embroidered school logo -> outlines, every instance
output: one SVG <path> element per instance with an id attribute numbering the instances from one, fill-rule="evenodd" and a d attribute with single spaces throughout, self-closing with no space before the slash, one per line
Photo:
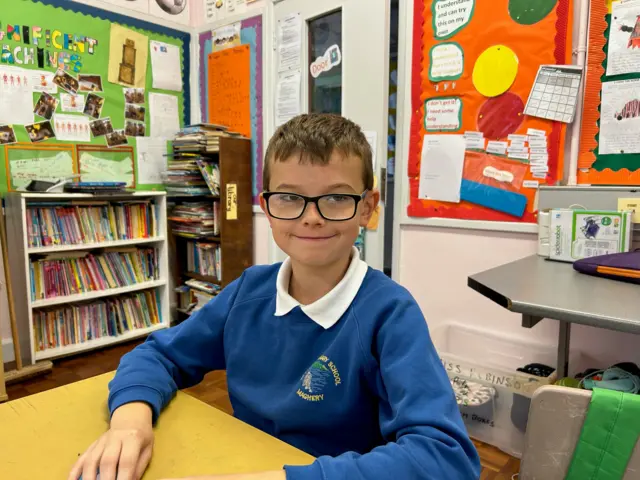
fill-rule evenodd
<path id="1" fill-rule="evenodd" d="M 301 388 L 298 388 L 297 395 L 306 401 L 316 402 L 324 400 L 324 392 L 329 384 L 333 382 L 336 387 L 341 384 L 340 374 L 336 365 L 325 356 L 320 356 L 304 374 L 301 378 Z"/>

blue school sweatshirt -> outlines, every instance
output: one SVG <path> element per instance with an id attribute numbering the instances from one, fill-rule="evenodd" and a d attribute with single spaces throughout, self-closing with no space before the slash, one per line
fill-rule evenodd
<path id="1" fill-rule="evenodd" d="M 480 467 L 478 455 L 465 430 L 449 380 L 431 341 L 425 320 L 416 302 L 406 290 L 378 271 L 368 268 L 355 297 L 339 320 L 328 329 L 313 321 L 297 306 L 285 315 L 276 316 L 276 281 L 280 265 L 252 267 L 200 310 L 178 326 L 153 333 L 148 340 L 123 357 L 110 387 L 109 406 L 111 413 L 121 405 L 135 401 L 147 402 L 153 410 L 154 421 L 178 390 L 198 384 L 209 371 L 226 369 L 229 393 L 235 417 L 316 457 L 310 466 L 284 466 L 288 480 L 353 480 L 412 479 L 467 480 L 479 478 Z"/>

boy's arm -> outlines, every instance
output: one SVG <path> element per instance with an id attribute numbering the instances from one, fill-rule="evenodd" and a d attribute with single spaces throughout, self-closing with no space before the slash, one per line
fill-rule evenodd
<path id="1" fill-rule="evenodd" d="M 190 387 L 200 382 L 205 374 L 213 370 L 220 370 L 225 368 L 223 337 L 226 320 L 233 305 L 243 277 L 229 285 L 202 308 L 178 326 L 155 332 L 143 343 L 122 357 L 114 379 L 109 384 L 110 391 L 108 404 L 111 415 L 120 406 L 133 402 L 145 402 L 152 408 L 154 421 L 178 389 Z"/>
<path id="2" fill-rule="evenodd" d="M 327 479 L 374 480 L 391 478 L 404 479 L 431 479 L 468 480 L 480 478 L 479 457 L 464 427 L 449 380 L 431 341 L 423 315 L 414 300 L 407 294 L 393 309 L 380 329 L 372 347 L 372 353 L 377 357 L 383 385 L 377 386 L 380 392 L 379 419 L 382 436 L 390 442 L 363 455 L 349 452 L 334 458 L 322 456 L 309 466 L 286 466 L 287 480 L 323 480 Z"/>

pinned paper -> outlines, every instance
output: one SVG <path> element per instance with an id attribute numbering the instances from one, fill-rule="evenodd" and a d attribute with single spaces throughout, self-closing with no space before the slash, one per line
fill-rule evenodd
<path id="1" fill-rule="evenodd" d="M 150 43 L 151 66 L 152 72 L 152 88 L 176 91 L 182 91 L 182 68 L 179 47 L 166 43 L 153 40 Z"/>
<path id="2" fill-rule="evenodd" d="M 121 26 L 115 23 L 111 23 L 108 74 L 108 82 L 130 87 L 144 88 L 146 83 L 146 78 L 147 62 L 149 51 L 149 40 L 147 36 L 133 30 Z"/>
<path id="3" fill-rule="evenodd" d="M 605 82 L 602 86 L 599 147 L 599 155 L 612 154 L 640 153 L 640 113 L 640 79 L 625 80 Z"/>
<path id="4" fill-rule="evenodd" d="M 514 179 L 514 174 L 508 171 L 503 171 L 491 166 L 486 166 L 483 171 L 483 175 L 488 178 L 491 178 L 499 182 L 506 183 L 512 183 Z"/>
<path id="5" fill-rule="evenodd" d="M 527 133 L 528 136 L 539 137 L 546 137 L 546 132 L 543 130 L 536 129 L 532 128 L 528 128 Z"/>
<path id="6" fill-rule="evenodd" d="M 165 155 L 167 151 L 167 141 L 163 138 L 152 138 L 145 137 L 137 139 L 137 154 L 138 158 L 137 165 L 138 184 L 162 184 L 162 174 L 167 168 L 167 159 Z"/>
<path id="7" fill-rule="evenodd" d="M 56 114 L 52 123 L 55 129 L 57 140 L 79 142 L 91 142 L 89 119 L 85 116 L 81 115 L 74 115 Z"/>
<path id="8" fill-rule="evenodd" d="M 534 180 L 526 180 L 524 181 L 523 182 L 523 188 L 536 189 L 539 187 L 539 182 Z"/>
<path id="9" fill-rule="evenodd" d="M 464 64 L 464 54 L 460 46 L 454 42 L 444 42 L 432 47 L 429 53 L 430 57 L 429 68 L 429 79 L 434 82 L 445 80 L 454 80 L 460 78 L 463 72 Z"/>
<path id="10" fill-rule="evenodd" d="M 173 138 L 180 129 L 179 116 L 178 99 L 176 95 L 171 95 L 155 93 L 149 93 L 149 111 L 151 135 L 156 138 Z"/>
<path id="11" fill-rule="evenodd" d="M 294 13 L 278 20 L 277 27 L 278 59 L 278 72 L 284 72 L 291 70 L 299 69 L 301 64 L 302 36 L 302 19 L 300 13 Z"/>
<path id="12" fill-rule="evenodd" d="M 571 65 L 540 65 L 525 108 L 525 114 L 531 116 L 568 123 L 573 122 L 583 71 L 583 67 Z"/>
<path id="13" fill-rule="evenodd" d="M 519 62 L 518 58 L 514 52 L 508 47 L 504 45 L 495 45 L 485 50 L 477 59 L 473 69 L 472 78 L 473 83 L 478 92 L 487 97 L 495 97 L 504 93 L 510 88 L 514 81 L 518 72 Z"/>
<path id="14" fill-rule="evenodd" d="M 447 0 L 433 0 L 432 10 L 434 15 L 433 23 L 435 31 L 435 37 L 438 39 L 445 39 L 451 37 L 466 26 L 470 21 L 474 10 L 475 0 L 458 0 L 454 2 Z"/>
<path id="15" fill-rule="evenodd" d="M 460 193 L 465 153 L 465 138 L 461 135 L 424 135 L 420 169 L 419 192 L 419 198 L 436 200 L 456 203 L 460 203 Z"/>
<path id="16" fill-rule="evenodd" d="M 217 28 L 212 31 L 212 51 L 215 52 L 241 45 L 241 25 L 240 21 L 235 23 Z"/>
<path id="17" fill-rule="evenodd" d="M 511 142 L 512 146 L 515 143 L 524 143 L 528 141 L 529 139 L 528 135 L 510 134 L 509 133 L 508 138 Z"/>
<path id="18" fill-rule="evenodd" d="M 434 98 L 430 99 L 425 102 L 425 116 L 424 121 L 426 130 L 430 132 L 449 131 L 456 131 L 461 128 L 462 102 L 460 98 L 454 97 L 448 98 Z"/>
<path id="19" fill-rule="evenodd" d="M 61 108 L 62 112 L 83 113 L 85 106 L 85 95 L 74 95 L 65 93 L 60 93 Z"/>
<path id="20" fill-rule="evenodd" d="M 612 7 L 611 24 L 608 39 L 607 64 L 606 75 L 610 76 L 640 72 L 640 40 L 637 36 L 638 31 L 637 22 L 640 15 L 640 2 L 636 1 L 619 1 L 614 3 Z"/>
<path id="21" fill-rule="evenodd" d="M 507 146 L 508 148 L 507 142 L 499 141 L 488 141 L 486 149 L 487 153 L 498 154 L 503 156 L 506 152 Z"/>
<path id="22" fill-rule="evenodd" d="M 209 123 L 226 126 L 232 131 L 239 133 L 247 138 L 251 137 L 250 84 L 251 79 L 250 70 L 250 48 L 248 44 L 209 54 L 208 59 Z"/>

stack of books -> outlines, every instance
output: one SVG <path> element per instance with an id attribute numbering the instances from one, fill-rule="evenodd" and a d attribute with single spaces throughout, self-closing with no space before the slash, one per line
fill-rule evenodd
<path id="1" fill-rule="evenodd" d="M 184 202 L 174 207 L 169 218 L 172 223 L 172 232 L 176 235 L 188 238 L 197 238 L 214 237 L 219 236 L 220 226 L 220 219 L 219 202 Z"/>
<path id="2" fill-rule="evenodd" d="M 194 242 L 187 242 L 187 265 L 188 271 L 201 275 L 214 278 L 220 281 L 222 277 L 221 266 L 221 250 L 219 245 L 214 243 Z"/>
<path id="3" fill-rule="evenodd" d="M 64 191 L 71 193 L 87 193 L 94 194 L 117 193 L 125 192 L 126 186 L 126 182 L 72 182 L 64 184 Z"/>
<path id="4" fill-rule="evenodd" d="M 158 224 L 155 204 L 149 201 L 134 200 L 119 202 L 93 202 L 69 201 L 50 204 L 43 202 L 29 203 L 27 208 L 28 247 L 39 247 L 57 245 L 71 245 L 154 237 L 158 235 Z"/>
<path id="5" fill-rule="evenodd" d="M 156 250 L 151 248 L 142 249 L 134 248 L 107 249 L 104 253 L 94 255 L 86 251 L 57 253 L 46 256 L 42 259 L 32 261 L 30 265 L 31 295 L 32 301 L 128 286 L 159 279 L 158 258 Z"/>
<path id="6" fill-rule="evenodd" d="M 179 294 L 178 299 L 179 309 L 185 313 L 189 314 L 195 312 L 201 308 L 221 291 L 221 287 L 215 284 L 194 279 L 189 279 L 185 284 L 178 287 L 174 290 Z"/>
<path id="7" fill-rule="evenodd" d="M 201 123 L 188 126 L 182 129 L 177 135 L 173 142 L 173 147 L 176 152 L 187 152 L 214 153 L 219 152 L 219 137 L 229 135 L 227 127 L 211 124 Z"/>
<path id="8" fill-rule="evenodd" d="M 148 328 L 161 323 L 159 318 L 160 304 L 159 290 L 155 289 L 86 304 L 73 304 L 59 308 L 36 310 L 33 314 L 33 321 L 36 351 L 43 351 L 47 349 L 66 346 L 106 337 L 115 336 L 138 329 Z"/>

